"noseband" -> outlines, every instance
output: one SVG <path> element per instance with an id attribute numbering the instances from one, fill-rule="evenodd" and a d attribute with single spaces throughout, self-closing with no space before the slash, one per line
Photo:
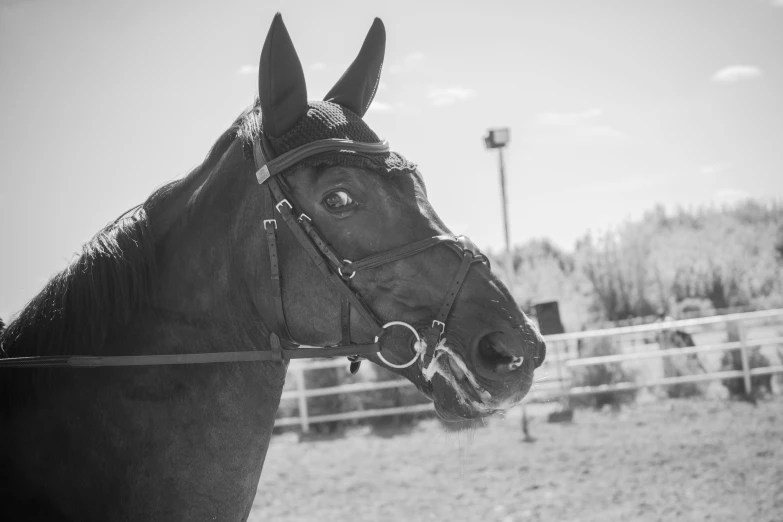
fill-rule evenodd
<path id="1" fill-rule="evenodd" d="M 342 341 L 339 345 L 321 348 L 318 353 L 324 357 L 344 355 L 346 350 L 354 351 L 350 356 L 352 374 L 358 370 L 362 355 L 376 353 L 382 362 L 391 367 L 404 368 L 413 365 L 420 356 L 425 369 L 432 360 L 437 345 L 444 333 L 449 313 L 473 263 L 480 262 L 489 265 L 489 261 L 470 240 L 463 236 L 439 235 L 417 241 L 354 261 L 347 260 L 338 255 L 304 213 L 296 217 L 295 202 L 281 173 L 290 167 L 317 154 L 332 151 L 366 154 L 385 154 L 390 150 L 387 141 L 373 144 L 337 139 L 317 140 L 272 159 L 271 148 L 263 136 L 254 142 L 253 149 L 257 180 L 264 190 L 266 216 L 263 222 L 270 261 L 270 279 L 274 303 L 276 324 L 269 334 L 272 351 L 279 351 L 284 359 L 290 353 L 299 351 L 301 345 L 294 341 L 288 329 L 283 306 L 277 242 L 278 221 L 275 217 L 275 210 L 325 278 L 330 282 L 340 295 Z M 349 283 L 358 271 L 371 269 L 410 257 L 441 244 L 447 246 L 461 257 L 461 263 L 447 291 L 443 302 L 436 316 L 426 329 L 422 339 L 414 327 L 402 321 L 393 321 L 382 324 Z M 411 330 L 416 338 L 414 357 L 405 364 L 390 363 L 382 354 L 379 339 L 390 326 L 404 326 Z M 371 344 L 355 344 L 351 342 L 350 315 L 353 308 L 374 329 L 375 341 Z"/>
<path id="2" fill-rule="evenodd" d="M 63 355 L 1 358 L 0 367 L 85 367 L 162 365 L 254 361 L 283 361 L 292 359 L 348 356 L 351 361 L 351 373 L 358 371 L 362 356 L 375 353 L 387 365 L 394 368 L 406 368 L 422 358 L 423 369 L 427 368 L 444 333 L 449 313 L 473 263 L 489 264 L 488 260 L 469 239 L 463 236 L 439 235 L 420 240 L 355 261 L 346 260 L 336 253 L 304 213 L 296 215 L 296 204 L 281 173 L 305 159 L 324 152 L 335 151 L 364 154 L 386 154 L 389 150 L 387 141 L 373 144 L 336 139 L 318 140 L 275 157 L 263 136 L 254 142 L 253 149 L 257 179 L 264 192 L 266 214 L 263 223 L 268 250 L 275 325 L 271 329 L 265 324 L 270 342 L 270 351 L 253 351 L 160 355 L 106 356 Z M 393 321 L 382 324 L 351 286 L 350 281 L 358 271 L 368 270 L 413 256 L 439 245 L 445 245 L 461 257 L 461 263 L 448 289 L 440 309 L 421 337 L 414 327 L 402 321 Z M 308 346 L 294 341 L 288 328 L 283 305 L 279 255 L 277 246 L 278 214 L 308 256 L 340 295 L 342 343 L 334 346 L 322 347 Z M 391 326 L 402 326 L 411 330 L 416 338 L 414 346 L 415 356 L 404 364 L 391 363 L 382 355 L 379 339 Z M 356 344 L 351 341 L 350 320 L 351 310 L 355 310 L 372 327 L 375 341 L 368 344 Z"/>

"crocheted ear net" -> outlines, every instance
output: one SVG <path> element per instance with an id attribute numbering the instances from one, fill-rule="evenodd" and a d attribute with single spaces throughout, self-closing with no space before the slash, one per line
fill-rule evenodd
<path id="1" fill-rule="evenodd" d="M 342 106 L 328 101 L 309 101 L 308 110 L 292 128 L 280 137 L 266 136 L 278 156 L 313 141 L 332 138 L 347 139 L 359 142 L 376 143 L 382 141 L 357 114 Z M 382 154 L 365 154 L 342 150 L 326 152 L 306 159 L 290 168 L 288 172 L 305 166 L 338 165 L 365 168 L 384 174 L 399 174 L 415 172 L 417 166 L 398 153 L 390 151 Z"/>

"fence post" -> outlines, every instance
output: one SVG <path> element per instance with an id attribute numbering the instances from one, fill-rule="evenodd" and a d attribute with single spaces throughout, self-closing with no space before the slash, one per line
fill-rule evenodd
<path id="1" fill-rule="evenodd" d="M 751 379 L 748 349 L 747 336 L 745 325 L 740 320 L 737 323 L 740 345 L 740 350 L 744 384 L 745 392 L 748 397 L 750 397 L 752 392 L 752 383 Z"/>
<path id="2" fill-rule="evenodd" d="M 300 367 L 296 367 L 293 372 L 295 377 L 297 389 L 299 416 L 302 433 L 306 434 L 309 433 L 309 423 L 308 416 L 307 399 L 304 393 L 306 389 L 306 383 L 304 377 L 304 370 Z"/>

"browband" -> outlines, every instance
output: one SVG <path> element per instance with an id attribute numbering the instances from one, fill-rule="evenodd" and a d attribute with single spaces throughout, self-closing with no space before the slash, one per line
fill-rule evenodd
<path id="1" fill-rule="evenodd" d="M 268 145 L 259 140 L 254 141 L 253 152 L 257 168 L 256 176 L 259 184 L 263 184 L 270 176 L 278 174 L 288 168 L 310 157 L 326 152 L 334 151 L 365 154 L 384 154 L 389 152 L 389 144 L 386 140 L 376 143 L 366 143 L 345 139 L 331 138 L 316 141 L 303 145 L 272 159 L 272 155 L 268 149 Z"/>

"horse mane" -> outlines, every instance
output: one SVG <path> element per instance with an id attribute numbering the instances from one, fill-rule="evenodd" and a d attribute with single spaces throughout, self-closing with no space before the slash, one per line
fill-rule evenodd
<path id="1" fill-rule="evenodd" d="M 5 356 L 49 355 L 67 353 L 80 353 L 91 354 L 102 346 L 110 327 L 129 322 L 135 312 L 154 299 L 154 280 L 156 273 L 153 236 L 146 212 L 142 206 L 131 215 L 108 225 L 83 246 L 82 251 L 63 271 L 53 277 L 45 286 L 24 308 L 17 319 L 10 323 L 0 338 L 0 348 Z"/>
<path id="2" fill-rule="evenodd" d="M 155 231 L 153 216 L 170 198 L 202 181 L 204 173 L 209 173 L 236 139 L 241 140 L 245 156 L 252 159 L 252 143 L 262 132 L 262 118 L 260 105 L 257 99 L 254 104 L 244 110 L 214 144 L 203 163 L 183 178 L 167 184 L 154 191 L 144 203 L 127 212 L 98 232 L 64 270 L 52 277 L 45 286 L 23 309 L 17 318 L 0 331 L 0 357 L 73 354 L 102 355 L 107 335 L 116 328 L 128 325 L 138 312 L 155 304 L 157 283 L 156 240 L 165 231 Z"/>
<path id="3" fill-rule="evenodd" d="M 52 277 L 45 286 L 23 309 L 17 318 L 0 331 L 0 357 L 73 354 L 101 355 L 108 334 L 115 328 L 129 324 L 138 312 L 155 304 L 156 298 L 157 278 L 155 228 L 150 216 L 180 189 L 201 178 L 200 174 L 211 169 L 228 149 L 238 133 L 239 123 L 244 120 L 245 112 L 215 143 L 204 162 L 183 178 L 167 184 L 154 191 L 144 203 L 127 212 L 98 232 L 64 270 Z"/>

